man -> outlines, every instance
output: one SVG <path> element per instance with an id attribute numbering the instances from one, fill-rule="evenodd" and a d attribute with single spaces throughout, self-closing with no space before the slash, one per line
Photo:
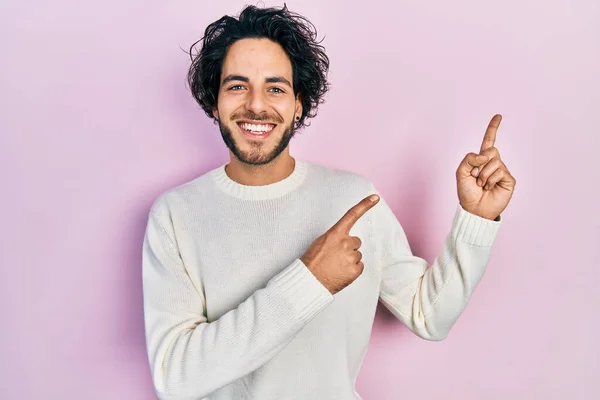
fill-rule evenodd
<path id="1" fill-rule="evenodd" d="M 353 173 L 328 168 L 292 158 L 288 145 L 295 132 L 316 114 L 316 109 L 328 87 L 326 79 L 329 62 L 309 21 L 285 9 L 260 9 L 247 6 L 237 19 L 225 16 L 207 27 L 200 52 L 193 61 L 189 76 L 192 92 L 204 111 L 217 122 L 231 154 L 230 162 L 159 196 L 150 210 L 143 251 L 143 285 L 147 346 L 153 382 L 160 399 L 328 399 L 361 399 L 354 386 L 367 347 L 378 300 L 415 334 L 427 340 L 443 340 L 463 310 L 483 274 L 500 224 L 500 215 L 511 198 L 515 183 L 493 144 L 501 116 L 494 116 L 486 132 L 479 154 L 468 153 L 456 171 L 459 205 L 441 255 L 430 265 L 412 254 L 402 226 L 368 179 Z"/>

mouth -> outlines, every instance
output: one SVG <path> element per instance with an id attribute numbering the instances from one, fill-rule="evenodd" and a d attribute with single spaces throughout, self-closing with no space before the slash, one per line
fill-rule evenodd
<path id="1" fill-rule="evenodd" d="M 276 124 L 256 121 L 238 121 L 237 125 L 243 133 L 247 136 L 254 138 L 267 138 L 276 126 Z"/>

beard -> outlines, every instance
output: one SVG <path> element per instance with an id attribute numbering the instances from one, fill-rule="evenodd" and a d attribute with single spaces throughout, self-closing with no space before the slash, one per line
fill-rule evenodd
<path id="1" fill-rule="evenodd" d="M 219 120 L 218 122 L 221 135 L 226 145 L 239 161 L 245 164 L 257 166 L 268 164 L 279 156 L 285 149 L 295 134 L 294 122 L 293 121 L 285 130 L 278 144 L 269 153 L 264 150 L 265 144 L 260 142 L 250 142 L 251 150 L 247 151 L 242 151 L 234 139 L 231 129 Z"/>

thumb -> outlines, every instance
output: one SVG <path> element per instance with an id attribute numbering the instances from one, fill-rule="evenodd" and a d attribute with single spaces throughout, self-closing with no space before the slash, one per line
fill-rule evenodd
<path id="1" fill-rule="evenodd" d="M 457 170 L 457 177 L 471 176 L 471 172 L 474 168 L 478 168 L 488 162 L 490 157 L 471 152 L 466 155 L 460 164 Z"/>

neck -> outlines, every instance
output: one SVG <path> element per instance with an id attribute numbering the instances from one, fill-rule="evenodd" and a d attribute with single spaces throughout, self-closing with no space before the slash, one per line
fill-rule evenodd
<path id="1" fill-rule="evenodd" d="M 260 186 L 272 184 L 287 178 L 294 171 L 295 163 L 295 159 L 291 157 L 287 149 L 275 159 L 269 163 L 264 165 L 250 165 L 240 162 L 232 153 L 230 163 L 225 166 L 225 171 L 229 178 L 240 184 L 250 186 Z"/>

